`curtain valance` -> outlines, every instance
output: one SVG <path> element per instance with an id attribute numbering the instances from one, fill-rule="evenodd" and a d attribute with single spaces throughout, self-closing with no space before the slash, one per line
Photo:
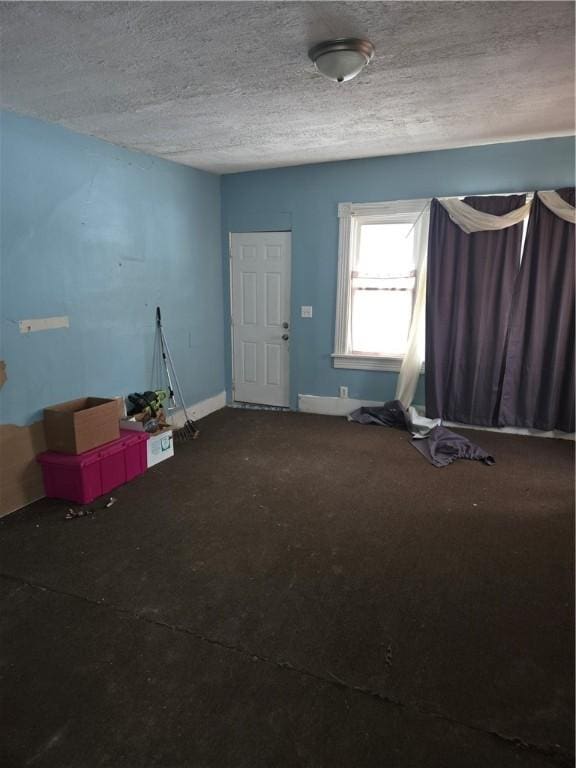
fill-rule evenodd
<path id="1" fill-rule="evenodd" d="M 480 211 L 468 205 L 465 201 L 458 198 L 438 198 L 439 203 L 443 206 L 452 221 L 468 234 L 484 231 L 493 231 L 500 230 L 516 225 L 528 217 L 531 207 L 530 200 L 520 207 L 506 214 L 499 216 Z M 576 208 L 567 202 L 553 189 L 536 193 L 543 204 L 558 217 L 572 224 L 576 224 Z"/>
<path id="2" fill-rule="evenodd" d="M 558 217 L 572 224 L 576 224 L 576 208 L 564 199 L 555 190 L 550 190 L 548 191 L 540 191 L 537 193 L 538 197 L 544 205 Z"/>
<path id="3" fill-rule="evenodd" d="M 467 234 L 478 232 L 502 230 L 520 223 L 529 215 L 531 203 L 529 202 L 503 215 L 495 215 L 481 211 L 472 207 L 462 200 L 455 198 L 439 198 L 438 201 L 446 211 L 451 220 L 461 228 Z"/>

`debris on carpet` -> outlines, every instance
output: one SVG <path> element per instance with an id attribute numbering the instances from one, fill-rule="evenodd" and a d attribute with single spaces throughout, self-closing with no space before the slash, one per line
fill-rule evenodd
<path id="1" fill-rule="evenodd" d="M 90 507 L 75 508 L 69 507 L 65 516 L 66 520 L 90 516 L 94 514 L 94 512 L 100 509 L 107 509 L 114 505 L 118 500 L 114 497 L 110 497 L 104 504 Z"/>

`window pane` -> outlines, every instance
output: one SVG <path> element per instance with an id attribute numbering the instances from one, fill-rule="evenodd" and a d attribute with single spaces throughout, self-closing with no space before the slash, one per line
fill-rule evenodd
<path id="1" fill-rule="evenodd" d="M 412 311 L 413 290 L 360 290 L 352 287 L 351 336 L 352 352 L 359 353 L 385 354 L 402 356 L 405 352 Z"/>
<path id="2" fill-rule="evenodd" d="M 364 275 L 401 275 L 411 272 L 414 268 L 414 224 L 363 224 L 360 229 L 360 237 L 356 263 L 353 270 Z"/>
<path id="3" fill-rule="evenodd" d="M 352 273 L 351 336 L 352 352 L 400 356 L 405 353 L 412 312 L 413 294 L 416 278 L 414 258 L 414 227 L 412 223 L 400 224 L 361 224 L 358 251 Z"/>

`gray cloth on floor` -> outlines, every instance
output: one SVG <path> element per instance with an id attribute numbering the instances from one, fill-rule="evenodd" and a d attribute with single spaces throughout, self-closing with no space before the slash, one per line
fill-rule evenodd
<path id="1" fill-rule="evenodd" d="M 414 438 L 426 438 L 434 428 L 441 425 L 441 419 L 430 419 L 419 414 L 414 407 L 410 407 L 408 411 L 410 419 L 411 425 L 410 431 Z"/>
<path id="2" fill-rule="evenodd" d="M 393 427 L 408 431 L 412 434 L 411 444 L 433 465 L 437 467 L 447 466 L 457 459 L 479 460 L 488 465 L 495 464 L 494 458 L 467 438 L 457 434 L 442 426 L 440 419 L 432 420 L 418 415 L 414 408 L 406 409 L 399 400 L 387 401 L 383 406 L 363 406 L 347 416 L 348 420 L 358 423 Z"/>
<path id="3" fill-rule="evenodd" d="M 425 439 L 412 439 L 411 444 L 433 465 L 437 467 L 444 467 L 461 458 L 481 461 L 489 466 L 495 464 L 495 459 L 484 450 L 463 436 L 455 433 L 442 426 L 434 427 Z"/>
<path id="4" fill-rule="evenodd" d="M 347 416 L 347 419 L 361 424 L 370 424 L 394 427 L 409 431 L 409 417 L 407 412 L 403 405 L 399 400 L 386 402 L 383 406 L 363 406 Z"/>
<path id="5" fill-rule="evenodd" d="M 363 406 L 347 416 L 348 420 L 363 424 L 370 424 L 394 427 L 408 431 L 415 437 L 424 437 L 436 426 L 441 424 L 440 419 L 432 420 L 419 415 L 413 407 L 406 409 L 400 400 L 387 401 L 383 406 Z"/>

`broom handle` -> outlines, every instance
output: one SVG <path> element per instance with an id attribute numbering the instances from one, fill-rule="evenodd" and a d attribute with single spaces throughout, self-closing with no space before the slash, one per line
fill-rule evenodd
<path id="1" fill-rule="evenodd" d="M 163 356 L 165 360 L 167 359 L 166 369 L 168 376 L 170 387 L 172 385 L 168 368 L 171 367 L 176 387 L 176 391 L 182 407 L 186 421 L 190 421 L 196 430 L 196 425 L 188 416 L 187 410 L 181 387 L 173 362 L 170 350 L 162 328 L 160 307 L 156 307 L 156 311 L 157 325 L 160 330 L 160 334 L 163 350 Z"/>
<path id="2" fill-rule="evenodd" d="M 167 345 L 162 328 L 161 315 L 161 311 L 159 306 L 156 307 L 156 324 L 160 339 L 160 346 L 162 359 L 163 361 L 169 389 L 169 398 L 174 406 L 176 405 L 174 397 L 174 389 L 168 363 L 167 350 Z"/>
<path id="3" fill-rule="evenodd" d="M 188 419 L 188 416 L 184 398 L 183 397 L 182 390 L 173 362 L 170 350 L 167 342 L 162 332 L 162 336 L 168 359 L 171 368 L 174 376 L 174 380 L 176 387 L 177 394 L 180 400 L 186 419 Z"/>

